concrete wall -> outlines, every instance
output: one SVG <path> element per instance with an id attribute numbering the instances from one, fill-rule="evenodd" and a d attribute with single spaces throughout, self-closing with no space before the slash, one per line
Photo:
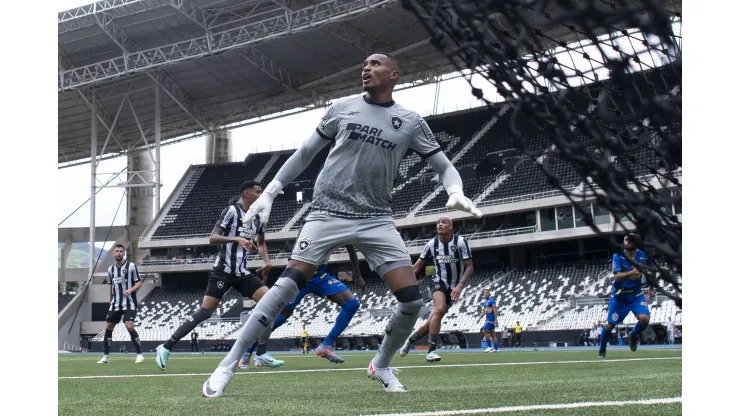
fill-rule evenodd
<path id="1" fill-rule="evenodd" d="M 212 134 L 206 136 L 206 163 L 224 163 L 232 161 L 232 151 L 233 145 L 232 132 L 228 130 L 219 130 Z"/>
<path id="2" fill-rule="evenodd" d="M 132 187 L 128 188 L 127 224 L 128 234 L 127 239 L 130 243 L 127 255 L 128 260 L 135 262 L 144 256 L 145 252 L 139 250 L 139 238 L 152 220 L 154 212 L 153 187 L 145 186 L 140 187 Z M 147 171 L 147 173 L 140 173 L 141 178 L 131 173 L 128 174 L 130 183 L 144 183 L 153 181 L 153 175 L 154 163 L 148 151 L 141 151 L 130 153 L 128 157 L 128 172 L 140 172 Z"/>

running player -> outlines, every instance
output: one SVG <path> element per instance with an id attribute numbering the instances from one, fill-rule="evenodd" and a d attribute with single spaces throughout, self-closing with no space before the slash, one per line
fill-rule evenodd
<path id="1" fill-rule="evenodd" d="M 486 353 L 499 351 L 499 349 L 496 337 L 495 328 L 498 323 L 497 316 L 498 315 L 497 310 L 496 302 L 494 298 L 490 296 L 490 289 L 487 288 L 483 290 L 484 299 L 483 310 L 478 318 L 479 319 L 485 317 L 485 322 L 481 330 L 483 333 L 487 343 L 488 348 L 485 351 Z"/>
<path id="2" fill-rule="evenodd" d="M 121 244 L 115 244 L 113 252 L 115 263 L 108 268 L 108 282 L 111 286 L 109 297 L 109 310 L 106 320 L 106 328 L 104 336 L 104 357 L 97 363 L 108 363 L 113 330 L 122 318 L 136 351 L 137 355 L 135 363 L 141 363 L 144 359 L 138 334 L 134 327 L 134 322 L 137 311 L 137 302 L 136 293 L 143 283 L 140 277 L 135 264 L 124 259 L 125 247 Z"/>
<path id="3" fill-rule="evenodd" d="M 218 256 L 210 274 L 202 305 L 193 315 L 187 317 L 167 341 L 156 349 L 156 364 L 163 371 L 166 367 L 167 361 L 174 345 L 202 322 L 209 319 L 228 290 L 232 287 L 244 296 L 258 302 L 268 292 L 264 282 L 267 278 L 271 265 L 264 236 L 264 228 L 261 216 L 254 216 L 249 220 L 244 219 L 245 213 L 263 192 L 259 182 L 248 180 L 240 185 L 241 204 L 228 205 L 223 211 L 210 237 L 210 244 L 220 244 Z M 266 265 L 256 271 L 262 275 L 262 280 L 247 269 L 247 258 L 250 252 L 258 251 Z M 277 367 L 282 365 L 278 360 L 269 364 Z"/>
<path id="4" fill-rule="evenodd" d="M 400 350 L 400 356 L 404 357 L 408 352 L 412 344 L 429 332 L 429 344 L 426 362 L 438 362 L 442 359 L 436 352 L 439 342 L 439 335 L 442 319 L 449 309 L 450 305 L 459 298 L 462 289 L 474 272 L 472 257 L 467 241 L 463 237 L 453 233 L 453 225 L 450 217 L 442 216 L 437 219 L 437 227 L 438 235 L 429 241 L 425 246 L 418 260 L 414 265 L 414 271 L 416 275 L 423 270 L 425 260 L 429 255 L 433 259 L 435 268 L 430 287 L 433 303 L 433 311 L 429 318 L 415 331 L 408 338 Z"/>
<path id="5" fill-rule="evenodd" d="M 366 94 L 336 101 L 327 110 L 317 129 L 284 164 L 244 218 L 249 219 L 261 212 L 267 223 L 273 200 L 285 184 L 289 184 L 307 167 L 318 152 L 330 143 L 334 144 L 315 183 L 311 214 L 307 217 L 287 266 L 276 283 L 252 313 L 231 350 L 203 386 L 203 395 L 207 397 L 220 396 L 232 378 L 237 364 L 244 351 L 269 327 L 285 305 L 294 299 L 317 269 L 336 247 L 353 244 L 363 253 L 371 269 L 383 278 L 398 301 L 397 307 L 386 328 L 386 334 L 377 354 L 368 366 L 368 377 L 379 381 L 386 392 L 406 392 L 406 387 L 401 384 L 390 365 L 393 356 L 412 330 L 423 303 L 406 246 L 395 227 L 391 205 L 391 193 L 400 163 L 409 147 L 421 155 L 436 171 L 449 196 L 446 207 L 464 211 L 480 217 L 481 213 L 464 194 L 460 175 L 441 150 L 427 124 L 418 114 L 399 105 L 392 98 L 392 90 L 400 78 L 396 60 L 386 54 L 372 54 L 362 65 L 362 83 Z"/>
<path id="6" fill-rule="evenodd" d="M 629 334 L 630 349 L 636 352 L 639 333 L 648 326 L 650 319 L 650 311 L 643 293 L 641 281 L 642 275 L 639 269 L 631 264 L 628 258 L 639 264 L 650 265 L 650 260 L 643 251 L 637 249 L 634 244 L 632 236 L 626 234 L 623 239 L 624 249 L 622 253 L 614 253 L 612 259 L 612 269 L 614 276 L 609 306 L 607 323 L 602 328 L 598 358 L 605 358 L 607 345 L 614 327 L 622 321 L 631 311 L 638 321 Z M 649 298 L 653 298 L 652 288 L 649 292 Z"/>
<path id="7" fill-rule="evenodd" d="M 272 332 L 285 323 L 306 295 L 313 294 L 318 297 L 323 297 L 339 305 L 341 309 L 330 332 L 316 351 L 316 355 L 325 358 L 334 363 L 343 363 L 344 359 L 336 354 L 333 350 L 333 345 L 337 338 L 346 328 L 360 306 L 359 301 L 345 284 L 326 272 L 327 264 L 322 264 L 307 285 L 290 304 L 286 305 L 275 320 L 271 328 L 265 331 L 258 341 L 252 344 L 242 358 L 240 368 L 247 369 L 249 361 L 256 347 L 258 354 L 254 361 L 255 366 L 260 367 L 263 363 L 261 358 L 266 352 L 266 343 Z M 360 272 L 359 262 L 356 251 L 352 245 L 346 245 L 352 266 L 355 282 L 360 289 L 364 290 L 366 286 Z M 303 352 L 307 353 L 307 340 Z M 305 337 L 307 338 L 307 331 L 304 326 Z"/>

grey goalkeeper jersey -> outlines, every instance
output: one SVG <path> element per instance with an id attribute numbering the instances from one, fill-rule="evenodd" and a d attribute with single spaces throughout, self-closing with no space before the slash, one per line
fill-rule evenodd
<path id="1" fill-rule="evenodd" d="M 392 215 L 391 204 L 391 193 L 400 163 L 409 147 L 425 159 L 441 150 L 426 122 L 416 113 L 392 101 L 383 105 L 374 104 L 364 95 L 336 101 L 327 110 L 317 129 L 317 133 L 323 138 L 335 142 L 315 183 L 312 210 L 342 217 L 367 218 Z"/>

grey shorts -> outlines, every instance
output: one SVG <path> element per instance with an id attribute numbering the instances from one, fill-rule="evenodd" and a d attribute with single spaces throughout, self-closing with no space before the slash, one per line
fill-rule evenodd
<path id="1" fill-rule="evenodd" d="M 363 254 L 371 269 L 382 275 L 393 268 L 412 265 L 406 246 L 395 226 L 391 216 L 357 219 L 336 217 L 324 213 L 312 212 L 308 216 L 298 236 L 292 253 L 291 258 L 317 266 L 327 262 L 333 250 L 351 243 Z M 391 268 L 381 266 L 392 264 Z"/>

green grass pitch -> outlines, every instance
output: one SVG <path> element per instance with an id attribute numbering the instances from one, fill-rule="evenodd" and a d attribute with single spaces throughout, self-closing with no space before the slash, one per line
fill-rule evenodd
<path id="1" fill-rule="evenodd" d="M 635 351 L 611 349 L 606 360 L 596 360 L 596 350 L 544 351 L 506 351 L 496 354 L 485 354 L 478 351 L 439 351 L 443 362 L 427 365 L 422 352 L 413 352 L 403 358 L 396 356 L 392 364 L 402 368 L 398 378 L 408 387 L 408 393 L 383 393 L 380 383 L 367 379 L 365 368 L 374 353 L 347 353 L 344 364 L 336 365 L 313 355 L 275 353 L 275 357 L 286 360 L 284 368 L 239 370 L 221 398 L 207 399 L 201 396 L 201 386 L 224 355 L 220 354 L 199 355 L 177 354 L 171 356 L 167 371 L 162 372 L 155 365 L 153 355 L 147 354 L 144 363 L 134 364 L 135 355 L 112 355 L 109 364 L 97 364 L 100 354 L 60 355 L 58 361 L 59 415 L 211 415 L 358 415 L 449 411 L 442 414 L 486 414 L 483 410 L 471 413 L 471 409 L 485 409 L 516 406 L 515 410 L 501 413 L 521 415 L 675 415 L 681 413 L 681 402 L 650 404 L 633 403 L 641 400 L 681 398 L 682 353 L 680 349 L 642 349 Z M 531 405 L 574 404 L 573 408 L 559 409 L 555 408 L 537 409 Z M 600 407 L 585 407 L 585 402 L 597 402 Z M 602 405 L 613 401 L 623 401 L 622 405 Z"/>

